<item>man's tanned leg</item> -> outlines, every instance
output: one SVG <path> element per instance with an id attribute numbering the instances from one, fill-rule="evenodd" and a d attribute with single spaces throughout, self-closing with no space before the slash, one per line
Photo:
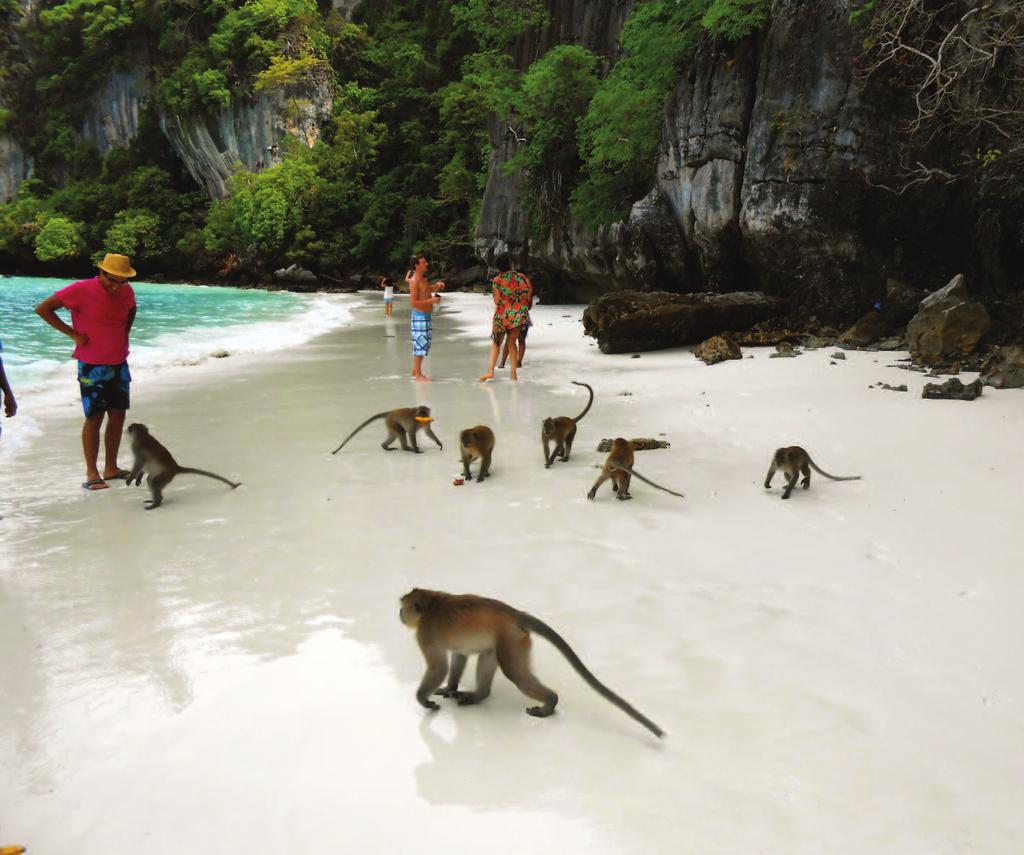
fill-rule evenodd
<path id="1" fill-rule="evenodd" d="M 98 480 L 100 476 L 97 466 L 101 424 L 103 420 L 104 413 L 101 411 L 86 418 L 82 430 L 82 437 L 83 451 L 87 469 L 86 480 Z"/>
<path id="2" fill-rule="evenodd" d="M 107 411 L 107 423 L 104 435 L 105 464 L 103 474 L 104 479 L 115 477 L 120 470 L 117 463 L 118 452 L 122 436 L 124 422 L 126 417 L 126 410 L 111 409 Z"/>

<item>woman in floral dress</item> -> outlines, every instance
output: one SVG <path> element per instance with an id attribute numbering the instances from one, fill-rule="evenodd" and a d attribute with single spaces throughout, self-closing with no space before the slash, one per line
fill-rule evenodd
<path id="1" fill-rule="evenodd" d="M 517 265 L 512 261 L 511 269 L 494 277 L 492 281 L 495 309 L 492 322 L 492 342 L 487 373 L 480 377 L 481 381 L 492 379 L 503 339 L 507 341 L 508 350 L 511 358 L 510 376 L 513 381 L 517 381 L 517 369 L 520 363 L 519 350 L 522 336 L 530 323 L 529 310 L 532 303 L 533 287 L 528 277 L 517 270 Z"/>

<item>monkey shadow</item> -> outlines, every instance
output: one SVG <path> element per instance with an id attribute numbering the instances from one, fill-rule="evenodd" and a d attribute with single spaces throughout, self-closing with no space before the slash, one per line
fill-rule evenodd
<path id="1" fill-rule="evenodd" d="M 526 716 L 527 698 L 503 697 L 500 691 L 481 705 L 464 707 L 440 699 L 442 710 L 425 714 L 418 729 L 431 758 L 413 770 L 419 795 L 432 805 L 498 810 L 519 809 L 550 811 L 563 804 L 572 812 L 601 817 L 609 800 L 616 800 L 617 781 L 625 780 L 620 773 L 651 777 L 650 754 L 644 748 L 662 752 L 665 746 L 641 732 L 634 734 L 623 731 L 613 721 L 596 732 L 593 722 L 561 720 L 558 712 L 547 720 Z M 585 728 L 569 736 L 565 728 Z M 603 747 L 596 751 L 593 741 L 600 738 Z M 621 770 L 609 778 L 609 766 Z"/>

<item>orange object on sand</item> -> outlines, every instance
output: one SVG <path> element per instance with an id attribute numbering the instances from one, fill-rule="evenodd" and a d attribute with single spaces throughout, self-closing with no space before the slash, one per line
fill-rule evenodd
<path id="1" fill-rule="evenodd" d="M 0 846 L 0 855 L 22 855 L 26 850 L 24 846 L 12 845 L 10 846 Z"/>
<path id="2" fill-rule="evenodd" d="M 465 483 L 463 478 L 457 478 L 453 480 L 453 485 L 457 486 L 461 486 Z M 0 853 L 0 855 L 2 855 L 2 853 Z"/>

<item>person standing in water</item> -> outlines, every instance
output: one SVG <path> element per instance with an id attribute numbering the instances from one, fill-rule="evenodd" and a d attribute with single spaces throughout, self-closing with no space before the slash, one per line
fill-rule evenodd
<path id="1" fill-rule="evenodd" d="M 136 303 L 133 290 L 127 280 L 137 275 L 127 256 L 107 253 L 99 265 L 99 275 L 67 286 L 40 303 L 34 311 L 53 327 L 75 341 L 73 355 L 78 361 L 78 381 L 85 418 L 82 434 L 83 453 L 86 465 L 86 480 L 81 487 L 91 491 L 107 489 L 106 479 L 126 477 L 128 473 L 116 464 L 126 412 L 130 405 L 130 373 L 127 362 L 129 334 L 136 315 Z M 105 458 L 102 476 L 98 468 L 100 430 L 105 414 L 107 419 L 104 441 Z M 72 324 L 68 325 L 56 313 L 61 308 L 70 309 Z"/>
<path id="2" fill-rule="evenodd" d="M 423 383 L 432 379 L 422 372 L 422 360 L 429 354 L 432 337 L 432 313 L 434 306 L 440 302 L 441 298 L 436 292 L 444 289 L 445 283 L 440 280 L 432 284 L 425 276 L 430 263 L 424 254 L 414 257 L 412 270 L 408 271 L 405 278 L 410 290 L 411 318 L 410 327 L 413 350 L 412 378 Z"/>
<path id="3" fill-rule="evenodd" d="M 392 319 L 394 295 L 394 287 L 390 280 L 386 277 L 382 277 L 380 281 L 380 286 L 384 292 L 385 318 Z"/>
<path id="4" fill-rule="evenodd" d="M 531 323 L 529 313 L 533 298 L 533 287 L 528 277 L 518 271 L 518 264 L 510 258 L 510 269 L 492 278 L 492 293 L 495 309 L 492 319 L 492 341 L 487 372 L 479 378 L 482 382 L 492 379 L 500 350 L 504 342 L 511 360 L 510 379 L 517 382 L 517 372 L 522 360 L 521 350 L 526 331 Z"/>

